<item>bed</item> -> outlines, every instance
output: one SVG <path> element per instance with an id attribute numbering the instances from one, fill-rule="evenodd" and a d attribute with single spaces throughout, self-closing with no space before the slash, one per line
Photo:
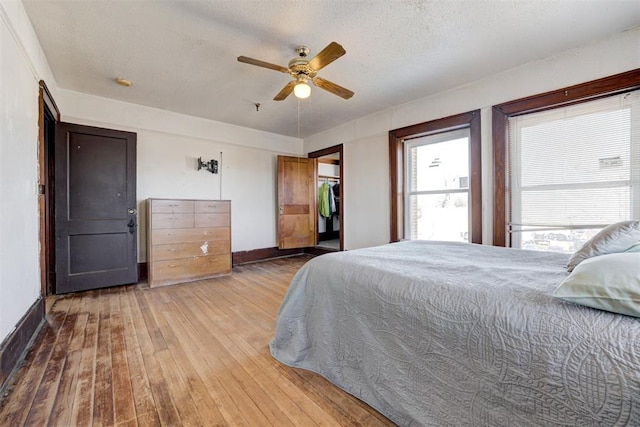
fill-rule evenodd
<path id="1" fill-rule="evenodd" d="M 294 277 L 278 313 L 276 334 L 269 347 L 274 358 L 289 366 L 313 371 L 370 405 L 399 425 L 488 425 L 492 426 L 537 425 L 640 425 L 640 318 L 606 312 L 561 301 L 551 296 L 554 289 L 566 276 L 567 255 L 461 243 L 407 241 L 371 248 L 323 255 L 310 260 Z"/>

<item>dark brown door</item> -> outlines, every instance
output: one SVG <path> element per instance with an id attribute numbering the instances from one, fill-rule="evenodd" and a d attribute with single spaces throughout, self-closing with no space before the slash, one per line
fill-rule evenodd
<path id="1" fill-rule="evenodd" d="M 315 209 L 317 164 L 316 159 L 278 156 L 278 198 L 279 212 L 278 231 L 279 249 L 310 247 L 316 245 L 316 225 L 317 217 Z"/>
<path id="2" fill-rule="evenodd" d="M 59 122 L 56 128 L 55 157 L 55 219 L 56 293 L 74 292 L 137 282 L 136 151 L 136 134 L 132 133 Z"/>

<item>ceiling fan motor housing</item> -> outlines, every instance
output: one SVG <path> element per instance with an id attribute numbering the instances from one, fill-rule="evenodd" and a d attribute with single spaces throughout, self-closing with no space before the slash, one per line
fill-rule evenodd
<path id="1" fill-rule="evenodd" d="M 299 56 L 294 58 L 290 60 L 288 66 L 290 75 L 298 80 L 303 79 L 311 79 L 315 77 L 318 71 L 313 70 L 308 64 L 310 60 L 306 58 L 309 52 L 309 48 L 305 46 L 299 46 L 296 50 Z"/>

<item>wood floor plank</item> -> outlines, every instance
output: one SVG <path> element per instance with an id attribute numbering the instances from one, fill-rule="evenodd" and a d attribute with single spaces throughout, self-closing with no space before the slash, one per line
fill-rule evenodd
<path id="1" fill-rule="evenodd" d="M 238 337 L 230 337 L 242 352 L 249 356 L 259 371 L 252 374 L 258 377 L 265 377 L 264 384 L 275 384 L 312 420 L 318 425 L 324 425 L 329 426 L 338 424 L 337 420 L 319 406 L 315 401 L 311 399 L 292 383 L 282 376 L 276 366 L 279 363 L 273 359 L 269 353 L 268 347 L 258 350 L 243 339 Z"/>
<path id="2" fill-rule="evenodd" d="M 203 421 L 200 417 L 198 409 L 191 394 L 187 379 L 181 374 L 181 370 L 175 360 L 173 356 L 177 351 L 179 344 L 170 326 L 162 314 L 166 307 L 167 299 L 163 297 L 164 292 L 155 292 L 152 291 L 143 293 L 143 297 L 150 301 L 149 305 L 157 326 L 162 333 L 164 341 L 167 345 L 167 349 L 156 352 L 156 356 L 173 400 L 183 425 L 204 425 Z"/>
<path id="3" fill-rule="evenodd" d="M 60 327 L 67 315 L 68 305 L 60 304 L 54 305 L 47 315 L 46 322 L 43 326 L 33 348 L 28 352 L 22 369 L 15 375 L 20 381 L 15 387 L 11 387 L 10 399 L 3 399 L 0 410 L 2 425 L 13 426 L 23 425 L 35 400 L 36 394 L 40 391 L 39 387 L 54 347 L 51 343 L 55 343 L 60 332 Z"/>
<path id="4" fill-rule="evenodd" d="M 95 372 L 95 362 L 97 347 L 99 313 L 95 308 L 99 293 L 95 291 L 85 293 L 83 297 L 83 303 L 82 310 L 87 316 L 87 320 L 84 331 L 84 337 L 80 351 L 81 353 L 79 363 L 76 367 L 77 375 L 77 382 L 74 390 L 72 393 L 71 421 L 69 425 L 91 425 L 93 417 L 93 411 Z"/>
<path id="5" fill-rule="evenodd" d="M 148 379 L 148 374 L 145 366 L 136 328 L 133 321 L 132 304 L 136 304 L 135 294 L 132 286 L 121 288 L 119 301 L 120 305 L 119 309 L 122 314 L 127 362 L 130 369 L 130 377 L 137 420 L 139 426 L 154 426 L 160 424 L 153 397 Z"/>
<path id="6" fill-rule="evenodd" d="M 135 420 L 136 416 L 135 404 L 131 380 L 131 375 L 127 358 L 124 331 L 124 325 L 121 312 L 120 301 L 120 289 L 115 288 L 110 291 L 109 297 L 111 318 L 111 369 L 114 403 L 114 409 L 115 421 L 118 425 Z"/>
<path id="7" fill-rule="evenodd" d="M 215 357 L 225 370 L 222 385 L 233 398 L 236 404 L 250 425 L 290 425 L 288 418 L 273 406 L 275 406 L 268 395 L 261 393 L 253 380 L 235 360 L 219 341 L 218 334 L 214 335 L 204 332 L 199 338 L 206 348 L 216 348 Z M 191 308 L 192 315 L 207 318 L 209 311 L 213 308 L 197 300 Z"/>
<path id="8" fill-rule="evenodd" d="M 85 305 L 82 299 L 77 298 L 79 307 L 75 323 L 71 340 L 67 349 L 67 355 L 63 369 L 59 387 L 52 409 L 49 423 L 52 425 L 72 425 L 73 408 L 75 396 L 75 391 L 78 385 L 78 380 L 79 372 L 78 367 L 82 357 L 82 350 L 86 336 L 85 331 L 87 327 L 88 316 L 85 310 Z"/>
<path id="9" fill-rule="evenodd" d="M 218 344 L 209 342 L 206 337 L 211 333 L 211 325 L 216 325 L 216 336 L 219 332 L 217 326 L 220 325 L 211 319 L 221 319 L 222 317 L 212 312 L 208 320 L 204 323 L 191 314 L 191 307 L 201 299 L 192 292 L 194 288 L 190 288 L 187 300 L 180 297 L 180 303 L 190 308 L 184 311 L 185 323 L 190 324 L 184 335 L 179 335 L 190 340 L 196 340 L 208 351 L 198 353 L 192 352 L 186 354 L 191 363 L 198 372 L 209 393 L 216 402 L 220 411 L 230 425 L 254 425 L 256 408 L 244 405 L 244 396 L 233 396 L 223 385 L 232 386 L 233 379 L 226 367 L 218 357 L 219 351 Z M 240 406 L 235 402 L 240 401 Z"/>
<path id="10" fill-rule="evenodd" d="M 203 367 L 201 362 L 202 356 L 194 353 L 189 354 L 184 350 L 192 340 L 201 340 L 202 330 L 206 325 L 191 322 L 190 305 L 182 292 L 181 302 L 186 303 L 183 311 L 172 310 L 173 313 L 179 313 L 178 316 L 165 317 L 159 324 L 171 329 L 168 340 L 172 349 L 172 356 L 176 363 L 176 367 L 179 372 L 186 380 L 190 394 L 198 408 L 201 418 L 206 421 L 206 425 L 213 425 L 246 424 L 243 418 L 233 416 L 233 411 L 239 410 L 226 395 L 220 395 L 221 386 L 215 383 L 211 385 L 206 384 L 209 370 Z M 228 406 L 232 406 L 232 411 L 228 410 Z M 219 369 L 225 369 L 221 365 Z M 170 304 L 175 305 L 175 301 Z"/>
<path id="11" fill-rule="evenodd" d="M 162 374 L 160 366 L 155 354 L 154 339 L 150 336 L 155 334 L 155 340 L 161 339 L 163 343 L 165 341 L 157 327 L 155 320 L 151 319 L 152 315 L 141 290 L 137 290 L 134 292 L 136 304 L 132 304 L 132 313 L 135 326 L 138 333 L 138 337 L 149 384 L 154 401 L 157 414 L 161 424 L 171 426 L 180 424 L 180 417 L 173 401 L 168 391 L 168 387 Z M 151 323 L 153 332 L 148 329 Z"/>
<path id="12" fill-rule="evenodd" d="M 254 390 L 247 395 L 261 408 L 263 413 L 272 404 L 264 400 L 268 397 L 274 401 L 281 411 L 271 411 L 266 418 L 271 418 L 281 425 L 285 425 L 285 420 L 279 418 L 284 416 L 290 420 L 294 425 L 316 425 L 305 415 L 290 401 L 282 403 L 277 399 L 277 395 L 281 394 L 280 390 L 272 384 L 265 386 L 258 379 L 258 370 L 255 366 L 238 348 L 231 345 L 229 340 L 222 334 L 216 334 L 217 341 L 225 349 L 232 359 L 223 359 L 223 362 L 233 365 L 239 364 L 243 367 L 245 372 L 236 372 L 234 375 L 241 377 L 243 381 L 251 380 L 256 383 L 253 387 L 258 386 L 260 390 Z M 182 303 L 182 300 L 177 300 L 175 303 L 178 309 Z M 288 412 L 289 408 L 294 412 Z M 238 358 L 244 356 L 241 360 Z"/>
<path id="13" fill-rule="evenodd" d="M 93 421 L 93 425 L 102 426 L 112 426 L 115 422 L 113 384 L 111 372 L 112 361 L 111 356 L 111 317 L 109 295 L 109 290 L 101 290 L 99 302 L 98 329 L 97 349 L 96 353 L 95 364 L 94 400 Z"/>
<path id="14" fill-rule="evenodd" d="M 74 332 L 79 304 L 79 299 L 71 296 L 62 301 L 61 306 L 67 306 L 67 312 L 65 318 L 59 326 L 60 331 L 57 336 L 56 342 L 52 351 L 37 392 L 34 398 L 34 402 L 24 423 L 30 425 L 47 424 L 49 420 L 54 403 L 59 390 L 60 381 L 67 356 L 68 347 Z M 59 391 L 64 394 L 64 389 Z"/>
<path id="15" fill-rule="evenodd" d="M 101 425 L 130 426 L 177 426 L 181 425 L 224 426 L 362 426 L 393 425 L 384 417 L 362 402 L 335 387 L 317 374 L 284 366 L 270 356 L 268 345 L 274 335 L 277 312 L 292 277 L 311 256 L 299 256 L 235 267 L 231 276 L 153 289 L 144 284 L 84 292 L 47 300 L 47 323 L 40 333 L 26 359 L 25 365 L 15 376 L 16 382 L 6 397 L 0 399 L 0 426 L 41 425 L 82 426 Z"/>

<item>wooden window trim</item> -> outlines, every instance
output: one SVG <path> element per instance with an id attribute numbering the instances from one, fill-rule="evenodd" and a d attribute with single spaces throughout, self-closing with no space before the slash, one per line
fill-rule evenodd
<path id="1" fill-rule="evenodd" d="M 506 209 L 508 201 L 508 196 L 506 186 L 506 173 L 508 130 L 508 119 L 515 116 L 557 108 L 589 101 L 640 88 L 640 68 L 630 71 L 564 88 L 500 104 L 492 107 L 493 158 L 493 189 L 494 195 L 493 218 L 493 244 L 497 246 L 510 246 L 511 244 L 507 231 Z"/>
<path id="2" fill-rule="evenodd" d="M 470 128 L 470 163 L 471 221 L 471 243 L 482 243 L 482 189 L 481 166 L 481 126 L 480 109 L 469 112 L 430 121 L 389 131 L 390 205 L 390 242 L 396 242 L 404 238 L 404 198 L 405 188 L 404 141 L 409 139 L 446 132 L 457 129 Z"/>

